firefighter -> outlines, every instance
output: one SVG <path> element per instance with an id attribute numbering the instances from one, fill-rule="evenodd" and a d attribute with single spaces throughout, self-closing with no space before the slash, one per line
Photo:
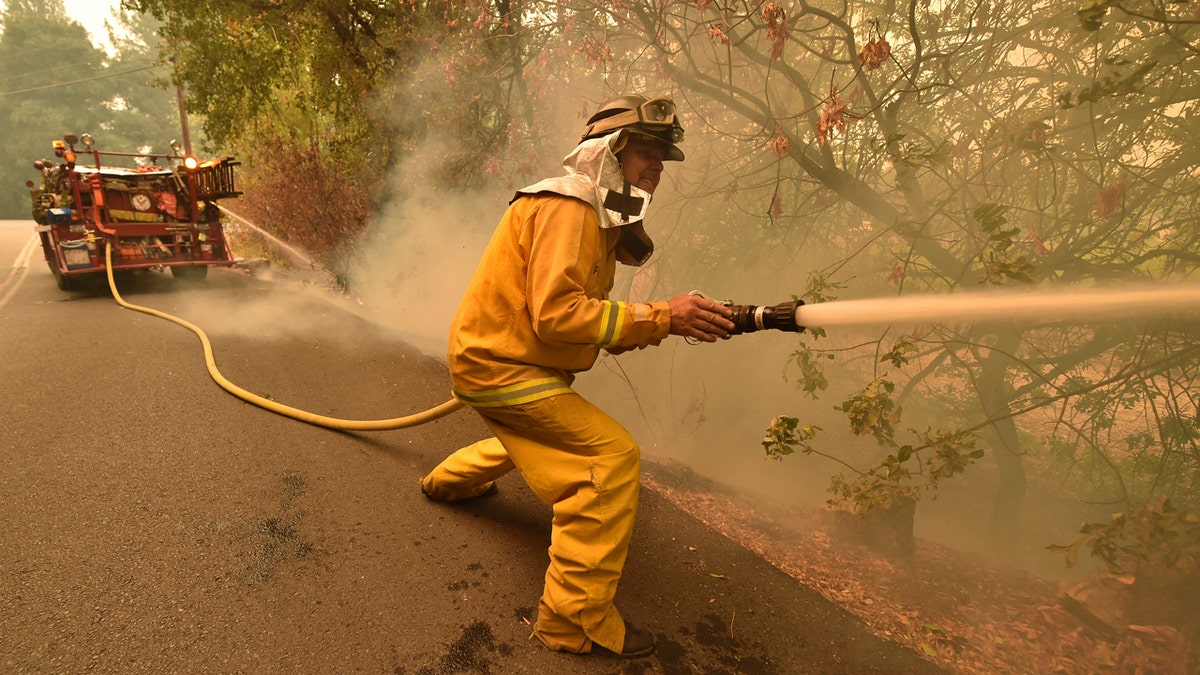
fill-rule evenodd
<path id="1" fill-rule="evenodd" d="M 617 262 L 638 267 L 647 261 L 654 248 L 642 222 L 667 161 L 682 161 L 685 154 L 676 146 L 684 134 L 671 99 L 626 95 L 609 102 L 588 120 L 578 146 L 563 160 L 567 175 L 549 178 L 518 191 L 494 233 L 452 323 L 448 354 L 454 397 L 476 410 L 494 436 L 456 451 L 420 481 L 422 492 L 433 501 L 454 502 L 495 494 L 495 480 L 516 467 L 535 495 L 553 509 L 548 568 L 534 633 L 551 650 L 635 658 L 653 653 L 654 635 L 625 621 L 613 604 L 632 534 L 640 485 L 640 448 L 626 428 L 570 388 L 576 374 L 593 366 L 601 348 L 613 353 L 658 344 L 670 334 L 712 343 L 734 329 L 727 307 L 701 296 L 682 294 L 667 301 L 630 303 L 609 299 Z"/>

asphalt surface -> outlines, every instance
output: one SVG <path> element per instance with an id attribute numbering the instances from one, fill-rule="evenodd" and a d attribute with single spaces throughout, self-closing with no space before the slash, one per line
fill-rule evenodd
<path id="1" fill-rule="evenodd" d="M 0 384 L 4 418 L 0 442 L 0 671 L 8 673 L 467 673 L 938 673 L 915 653 L 872 635 L 860 621 L 646 489 L 618 602 L 626 618 L 656 633 L 659 648 L 653 657 L 630 661 L 552 653 L 529 637 L 547 560 L 550 513 L 514 474 L 501 479 L 498 496 L 466 505 L 446 506 L 423 499 L 416 481 L 450 451 L 487 433 L 470 410 L 409 430 L 350 434 L 309 426 L 246 404 L 219 389 L 205 372 L 198 339 L 180 326 L 121 308 L 106 293 L 60 293 L 36 250 L 28 267 L 20 259 L 32 223 L 0 223 Z M 222 373 L 248 390 L 321 414 L 362 419 L 389 418 L 426 409 L 449 398 L 445 366 L 338 307 L 339 300 L 231 271 L 214 270 L 206 284 L 192 289 L 156 272 L 121 279 L 125 299 L 177 314 L 208 329 Z"/>

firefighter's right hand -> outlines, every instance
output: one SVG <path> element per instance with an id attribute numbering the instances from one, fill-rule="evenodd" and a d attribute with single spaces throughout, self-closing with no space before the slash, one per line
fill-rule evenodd
<path id="1" fill-rule="evenodd" d="M 714 342 L 718 339 L 728 337 L 735 326 L 729 319 L 732 314 L 730 309 L 721 303 L 698 294 L 682 294 L 669 300 L 670 316 L 670 334 L 707 342 Z"/>

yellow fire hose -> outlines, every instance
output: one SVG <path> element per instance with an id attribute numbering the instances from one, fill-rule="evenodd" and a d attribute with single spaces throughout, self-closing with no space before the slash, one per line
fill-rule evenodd
<path id="1" fill-rule="evenodd" d="M 319 415 L 275 402 L 250 392 L 232 383 L 221 374 L 216 365 L 210 340 L 202 329 L 183 319 L 155 309 L 130 303 L 124 300 L 117 290 L 112 265 L 112 244 L 106 246 L 107 279 L 114 299 L 123 307 L 162 318 L 187 328 L 196 334 L 202 343 L 207 369 L 214 381 L 226 391 L 247 402 L 278 414 L 317 426 L 346 431 L 382 431 L 412 427 L 441 418 L 464 407 L 458 400 L 452 399 L 425 411 L 398 418 L 379 420 L 346 420 Z"/>

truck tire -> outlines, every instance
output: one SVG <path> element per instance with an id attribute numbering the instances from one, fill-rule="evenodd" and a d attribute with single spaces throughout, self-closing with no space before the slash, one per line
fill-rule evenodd
<path id="1" fill-rule="evenodd" d="M 71 291 L 78 290 L 78 286 L 75 279 L 66 275 L 60 270 L 56 264 L 52 263 L 47 264 L 53 274 L 56 282 L 57 288 L 62 291 Z"/>
<path id="2" fill-rule="evenodd" d="M 182 282 L 202 282 L 207 278 L 208 266 L 173 266 L 170 269 L 174 278 Z"/>

